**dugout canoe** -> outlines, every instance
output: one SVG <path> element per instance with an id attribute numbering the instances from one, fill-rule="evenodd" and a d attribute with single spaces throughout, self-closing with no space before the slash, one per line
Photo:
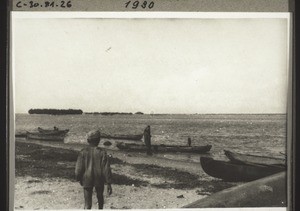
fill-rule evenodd
<path id="1" fill-rule="evenodd" d="M 188 147 L 190 146 L 170 145 L 165 145 L 161 144 L 163 145 L 152 145 L 151 147 L 153 152 L 174 152 L 193 153 L 204 153 L 209 152 L 212 147 L 212 145 L 198 146 L 194 146 Z M 147 151 L 147 149 L 146 145 L 138 144 L 134 144 L 121 142 L 116 145 L 120 150 L 128 151 L 145 152 Z"/>
<path id="2" fill-rule="evenodd" d="M 233 152 L 226 150 L 224 150 L 224 153 L 231 162 L 240 164 L 251 163 L 257 164 L 272 165 L 286 166 L 286 162 L 285 159 L 281 158 L 269 157 L 265 156 L 261 156 L 255 155 L 245 154 Z"/>
<path id="3" fill-rule="evenodd" d="M 251 181 L 272 175 L 282 171 L 287 170 L 282 166 L 270 165 L 246 164 L 238 164 L 230 162 L 218 160 L 214 160 L 213 158 L 205 157 L 200 157 L 200 161 L 202 168 L 204 172 L 211 176 L 231 182 L 244 182 Z"/>
<path id="4" fill-rule="evenodd" d="M 44 134 L 37 132 L 28 132 L 27 130 L 27 139 L 43 140 L 48 141 L 63 141 L 65 137 L 65 134 Z"/>
<path id="5" fill-rule="evenodd" d="M 183 207 L 184 208 L 216 208 L 249 207 L 287 207 L 287 197 L 286 176 L 286 172 L 282 172 L 277 174 L 260 179 L 223 190 L 212 195 L 201 199 L 194 202 Z"/>
<path id="6" fill-rule="evenodd" d="M 44 129 L 40 127 L 38 127 L 38 131 L 42 134 L 46 134 L 61 135 L 66 135 L 69 131 L 69 129 L 61 130 L 57 129 L 59 130 L 49 129 Z"/>
<path id="7" fill-rule="evenodd" d="M 21 132 L 15 132 L 15 137 L 20 138 L 26 138 L 27 136 L 26 130 L 25 132 L 23 131 Z"/>
<path id="8" fill-rule="evenodd" d="M 126 140 L 140 141 L 143 137 L 143 134 L 131 135 L 113 135 L 105 134 L 101 134 L 101 138 L 110 139 Z"/>

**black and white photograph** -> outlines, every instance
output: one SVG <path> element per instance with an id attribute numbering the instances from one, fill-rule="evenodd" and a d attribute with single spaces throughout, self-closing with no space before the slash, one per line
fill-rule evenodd
<path id="1" fill-rule="evenodd" d="M 109 209 L 143 209 L 263 207 L 283 211 L 288 207 L 287 184 L 289 129 L 290 47 L 290 15 L 286 13 L 239 13 L 155 12 L 151 13 L 109 12 L 12 12 L 11 31 L 11 44 L 15 134 L 14 149 L 14 210 Z"/>

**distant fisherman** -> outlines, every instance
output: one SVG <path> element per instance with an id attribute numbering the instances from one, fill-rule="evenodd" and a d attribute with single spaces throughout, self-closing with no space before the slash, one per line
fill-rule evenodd
<path id="1" fill-rule="evenodd" d="M 147 155 L 152 155 L 151 146 L 151 134 L 150 127 L 149 125 L 145 128 L 144 133 L 144 141 L 147 148 Z"/>
<path id="2" fill-rule="evenodd" d="M 192 140 L 190 139 L 192 138 L 188 137 L 188 145 L 190 148 Z"/>
<path id="3" fill-rule="evenodd" d="M 107 191 L 110 196 L 112 194 L 112 190 L 111 183 L 112 175 L 110 166 L 109 157 L 104 149 L 97 147 L 100 141 L 100 130 L 92 130 L 87 135 L 87 141 L 89 145 L 81 150 L 78 157 L 75 170 L 75 174 L 76 178 L 84 188 L 84 196 L 85 202 L 84 209 L 91 209 L 92 205 L 92 197 L 93 189 L 95 186 L 98 202 L 98 208 L 103 209 L 104 200 L 103 196 L 104 188 L 104 184 L 107 184 Z"/>

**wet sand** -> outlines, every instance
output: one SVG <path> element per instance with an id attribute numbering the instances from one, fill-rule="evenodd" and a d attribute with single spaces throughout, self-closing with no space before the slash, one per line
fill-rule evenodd
<path id="1" fill-rule="evenodd" d="M 111 164 L 113 175 L 113 194 L 110 196 L 105 196 L 105 209 L 175 208 L 179 208 L 194 201 L 207 196 L 224 189 L 239 184 L 237 183 L 230 183 L 210 177 L 203 172 L 199 163 L 176 161 L 153 156 L 147 156 L 142 153 L 126 153 L 119 151 L 107 149 L 108 153 L 112 155 Z M 18 138 L 16 141 L 16 166 L 15 189 L 15 209 L 82 209 L 84 202 L 82 188 L 79 183 L 75 181 L 74 176 L 75 164 L 79 150 L 85 146 L 81 144 L 67 144 L 56 142 L 42 142 Z M 93 202 L 93 208 L 97 208 L 97 202 L 94 195 Z"/>

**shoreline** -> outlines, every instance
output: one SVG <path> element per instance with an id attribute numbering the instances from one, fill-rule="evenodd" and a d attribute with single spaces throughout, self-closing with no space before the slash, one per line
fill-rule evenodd
<path id="1" fill-rule="evenodd" d="M 185 171 L 195 174 L 200 174 L 203 176 L 207 175 L 203 171 L 200 164 L 200 160 L 197 162 L 181 160 L 174 160 L 169 158 L 158 156 L 152 155 L 154 156 L 149 156 L 144 153 L 133 152 L 129 152 L 106 148 L 108 147 L 103 147 L 108 153 L 117 158 L 122 159 L 126 162 L 134 164 L 152 164 L 157 165 L 161 167 L 169 167 L 174 168 Z M 60 149 L 64 149 L 76 151 L 79 151 L 88 144 L 74 143 L 52 142 L 33 140 L 29 140 L 22 138 L 16 138 L 16 142 L 31 144 L 35 144 L 40 145 L 46 147 L 50 147 Z M 206 154 L 199 154 L 199 159 L 201 155 L 208 155 Z M 99 147 L 102 147 L 101 143 L 100 141 Z"/>
<path id="2" fill-rule="evenodd" d="M 203 173 L 199 163 L 189 163 L 181 161 L 176 161 L 139 154 L 125 153 L 120 151 L 108 150 L 106 151 L 112 155 L 111 165 L 113 174 L 113 193 L 110 197 L 105 197 L 104 209 L 112 209 L 179 208 L 194 201 L 207 196 L 224 189 L 237 185 L 237 183 L 230 183 L 215 179 Z M 15 209 L 83 209 L 83 193 L 82 188 L 74 178 L 74 170 L 78 152 L 84 145 L 80 144 L 46 143 L 39 143 L 20 139 L 16 139 Z M 93 202 L 93 208 L 96 208 L 96 200 L 94 195 Z"/>

